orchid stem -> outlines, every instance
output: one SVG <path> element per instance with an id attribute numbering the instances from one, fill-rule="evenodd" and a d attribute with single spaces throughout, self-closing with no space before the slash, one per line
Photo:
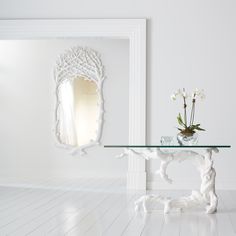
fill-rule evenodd
<path id="1" fill-rule="evenodd" d="M 193 123 L 194 116 L 195 104 L 195 93 L 192 100 L 192 105 L 190 119 L 190 127 Z"/>
<path id="2" fill-rule="evenodd" d="M 185 95 L 183 95 L 184 105 L 184 118 L 186 128 L 187 126 L 187 113 L 186 109 L 187 105 L 186 103 L 186 99 Z M 183 88 L 183 92 L 185 92 L 185 88 Z"/>
<path id="3" fill-rule="evenodd" d="M 191 125 L 193 125 L 195 113 L 195 100 L 193 103 L 193 110 L 192 121 Z"/>
<path id="4" fill-rule="evenodd" d="M 184 117 L 186 128 L 187 126 L 187 116 L 186 107 L 187 107 L 186 103 L 186 99 L 184 97 Z"/>

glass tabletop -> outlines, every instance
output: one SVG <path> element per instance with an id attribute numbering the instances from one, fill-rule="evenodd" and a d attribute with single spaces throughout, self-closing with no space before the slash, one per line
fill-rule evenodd
<path id="1" fill-rule="evenodd" d="M 104 145 L 104 148 L 231 148 L 231 146 L 229 145 L 192 145 L 188 146 L 174 145 Z"/>

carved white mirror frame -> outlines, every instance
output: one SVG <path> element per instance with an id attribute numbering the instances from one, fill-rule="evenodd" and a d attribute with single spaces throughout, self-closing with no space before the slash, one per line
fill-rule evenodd
<path id="1" fill-rule="evenodd" d="M 56 81 L 56 98 L 55 121 L 55 133 L 59 147 L 69 149 L 72 154 L 79 152 L 83 154 L 86 152 L 83 150 L 94 145 L 99 144 L 103 123 L 103 96 L 102 85 L 105 78 L 104 71 L 104 66 L 103 66 L 100 54 L 91 48 L 87 48 L 75 46 L 60 54 L 56 62 L 56 65 L 54 69 L 54 77 Z M 60 119 L 60 114 L 59 116 L 60 109 L 61 99 L 59 95 L 60 88 L 64 81 L 72 81 L 78 77 L 82 77 L 89 81 L 93 81 L 96 85 L 96 91 L 98 95 L 98 104 L 97 104 L 99 111 L 97 123 L 96 138 L 88 143 L 80 146 L 73 146 L 68 144 L 64 144 L 61 140 L 60 127 L 59 129 Z"/>
<path id="2" fill-rule="evenodd" d="M 129 144 L 145 144 L 146 138 L 146 19 L 84 19 L 52 20 L 48 20 L 0 20 L 0 39 L 40 39 L 63 38 L 94 37 L 117 38 L 124 38 L 129 39 L 129 93 Z M 137 189 L 146 189 L 146 179 L 145 160 L 131 155 L 128 158 L 127 186 L 128 188 Z"/>

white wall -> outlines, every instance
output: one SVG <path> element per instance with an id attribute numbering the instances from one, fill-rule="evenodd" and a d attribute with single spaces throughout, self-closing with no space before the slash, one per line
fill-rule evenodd
<path id="1" fill-rule="evenodd" d="M 128 96 L 129 62 L 129 41 L 120 39 L 84 39 L 66 40 L 0 40 L 0 89 L 1 99 L 0 104 L 1 108 L 0 123 L 0 141 L 1 145 L 0 152 L 0 176 L 5 179 L 10 177 L 13 179 L 32 178 L 41 178 L 51 176 L 60 176 L 64 177 L 77 176 L 107 176 L 111 177 L 120 176 L 125 176 L 127 168 L 127 160 L 117 160 L 115 157 L 117 150 L 106 150 L 101 146 L 87 149 L 88 155 L 79 158 L 79 155 L 71 156 L 67 150 L 61 149 L 55 146 L 55 141 L 53 129 L 54 124 L 55 96 L 55 83 L 53 75 L 53 70 L 57 57 L 66 50 L 73 46 L 86 46 L 92 48 L 100 53 L 105 69 L 106 80 L 104 82 L 104 105 L 106 111 L 104 115 L 104 129 L 102 135 L 102 144 L 123 143 L 128 142 L 128 105 L 127 100 Z"/>
<path id="2" fill-rule="evenodd" d="M 236 187 L 236 175 L 235 168 L 236 164 L 235 137 L 235 109 L 236 101 L 234 97 L 236 73 L 235 69 L 236 53 L 236 16 L 235 12 L 236 1 L 232 0 L 124 0 L 115 1 L 105 0 L 96 1 L 88 0 L 84 1 L 66 0 L 57 1 L 1 0 L 0 15 L 1 19 L 12 18 L 148 18 L 147 43 L 147 134 L 148 143 L 153 144 L 157 143 L 162 135 L 175 135 L 176 115 L 180 108 L 169 100 L 169 95 L 178 88 L 185 87 L 189 89 L 197 87 L 205 89 L 207 96 L 205 102 L 197 105 L 197 118 L 208 131 L 199 135 L 202 143 L 232 144 L 231 150 L 224 150 L 216 157 L 217 179 L 217 187 Z M 198 183 L 198 175 L 191 166 L 189 162 L 182 165 L 172 165 L 170 174 L 177 179 L 177 184 L 187 187 L 192 183 Z M 154 170 L 159 163 L 156 161 L 148 164 L 148 170 Z M 157 185 L 165 187 L 159 179 L 157 179 Z M 149 180 L 153 180 L 153 176 L 149 176 Z"/>

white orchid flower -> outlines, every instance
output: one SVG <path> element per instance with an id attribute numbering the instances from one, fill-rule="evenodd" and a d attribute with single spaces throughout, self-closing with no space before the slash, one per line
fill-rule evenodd
<path id="1" fill-rule="evenodd" d="M 174 101 L 176 100 L 176 94 L 172 94 L 171 96 L 171 100 Z"/>
<path id="2" fill-rule="evenodd" d="M 183 90 L 182 95 L 184 98 L 188 98 L 188 94 L 184 91 Z"/>
<path id="3" fill-rule="evenodd" d="M 201 95 L 204 95 L 205 94 L 203 88 L 200 92 Z"/>
<path id="4" fill-rule="evenodd" d="M 200 97 L 203 101 L 204 100 L 206 96 L 205 95 L 203 92 Z"/>
<path id="5" fill-rule="evenodd" d="M 175 101 L 177 98 L 177 96 L 182 96 L 182 91 L 179 89 L 171 95 L 171 100 Z"/>
<path id="6" fill-rule="evenodd" d="M 200 95 L 200 91 L 197 87 L 194 91 L 194 92 L 197 96 Z"/>
<path id="7" fill-rule="evenodd" d="M 180 89 L 178 89 L 175 94 L 178 95 L 182 95 L 182 90 Z"/>
<path id="8" fill-rule="evenodd" d="M 200 90 L 196 88 L 194 91 L 195 95 L 195 99 L 198 95 L 201 99 L 203 99 L 205 98 L 204 90 L 202 89 Z"/>

